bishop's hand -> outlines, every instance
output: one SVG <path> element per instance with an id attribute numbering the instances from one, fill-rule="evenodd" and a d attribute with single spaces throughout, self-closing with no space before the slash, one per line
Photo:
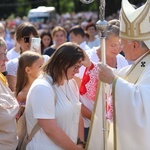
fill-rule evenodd
<path id="1" fill-rule="evenodd" d="M 100 81 L 101 81 L 105 83 L 112 84 L 115 78 L 115 76 L 113 72 L 113 69 L 107 65 L 102 64 L 104 63 L 100 63 L 98 64 L 99 70 L 99 77 Z"/>

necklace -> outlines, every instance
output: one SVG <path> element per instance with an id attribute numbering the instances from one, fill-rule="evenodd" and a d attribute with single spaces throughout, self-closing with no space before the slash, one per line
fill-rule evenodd
<path id="1" fill-rule="evenodd" d="M 64 94 L 68 101 L 70 101 L 70 100 L 67 95 L 67 91 L 65 85 L 63 87 L 61 86 L 60 88 L 63 94 Z M 64 92 L 64 90 L 65 90 L 65 91 Z"/>

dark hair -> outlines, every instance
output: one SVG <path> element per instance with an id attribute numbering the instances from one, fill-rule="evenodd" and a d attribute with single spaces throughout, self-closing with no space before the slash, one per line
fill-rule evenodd
<path id="1" fill-rule="evenodd" d="M 67 79 L 68 79 L 67 74 L 68 67 L 69 68 L 75 65 L 81 58 L 84 59 L 84 57 L 83 50 L 76 44 L 71 42 L 67 42 L 58 47 L 57 50 L 55 52 L 49 60 L 45 65 L 42 70 L 52 77 L 53 81 L 53 83 L 58 83 L 59 79 L 62 79 L 63 75 L 63 70 L 65 74 Z"/>
<path id="2" fill-rule="evenodd" d="M 21 38 L 23 38 L 25 36 L 30 36 L 32 33 L 35 37 L 39 37 L 38 33 L 36 29 L 32 24 L 28 22 L 25 22 L 21 24 L 17 27 L 15 35 L 17 41 L 21 40 Z"/>
<path id="3" fill-rule="evenodd" d="M 89 35 L 87 31 L 85 31 L 85 35 L 89 40 Z"/>
<path id="4" fill-rule="evenodd" d="M 69 34 L 72 33 L 77 36 L 78 34 L 82 36 L 83 38 L 85 35 L 84 30 L 82 29 L 83 28 L 78 25 L 77 25 L 75 26 L 74 26 L 70 29 Z"/>
<path id="5" fill-rule="evenodd" d="M 16 96 L 17 96 L 20 91 L 24 88 L 28 81 L 27 75 L 25 71 L 25 69 L 28 65 L 30 67 L 37 59 L 42 58 L 42 54 L 41 56 L 39 53 L 31 51 L 27 51 L 23 53 L 22 53 L 19 58 L 17 73 L 16 89 L 16 94 L 15 92 Z"/>
<path id="6" fill-rule="evenodd" d="M 43 37 L 45 36 L 49 36 L 51 40 L 49 45 L 47 46 L 51 46 L 53 44 L 52 37 L 50 31 L 43 30 L 45 31 L 42 31 L 40 35 L 41 41 L 41 54 L 43 54 L 44 46 L 42 40 Z"/>
<path id="7" fill-rule="evenodd" d="M 87 32 L 88 28 L 93 27 L 94 27 L 96 32 L 96 29 L 97 31 L 96 26 L 95 24 L 90 22 L 91 23 L 88 23 L 85 29 Z"/>

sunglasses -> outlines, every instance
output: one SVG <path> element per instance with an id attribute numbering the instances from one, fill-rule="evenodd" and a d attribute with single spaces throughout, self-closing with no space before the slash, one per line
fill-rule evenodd
<path id="1" fill-rule="evenodd" d="M 25 43 L 30 43 L 31 40 L 30 36 L 24 36 L 23 39 Z"/>
<path id="2" fill-rule="evenodd" d="M 31 41 L 31 37 L 29 36 L 24 36 L 23 39 L 25 43 L 30 43 Z M 33 37 L 37 37 L 39 36 L 35 36 Z"/>

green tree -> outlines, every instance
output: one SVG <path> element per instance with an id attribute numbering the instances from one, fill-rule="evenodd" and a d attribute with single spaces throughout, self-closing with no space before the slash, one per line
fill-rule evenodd
<path id="1" fill-rule="evenodd" d="M 92 3 L 88 5 L 81 3 L 80 0 L 1 0 L 0 7 L 1 12 L 0 14 L 0 18 L 6 18 L 11 15 L 16 16 L 21 16 L 19 17 L 26 16 L 28 12 L 31 8 L 35 8 L 42 5 L 47 6 L 52 6 L 56 7 L 56 11 L 60 14 L 67 12 L 74 12 L 91 11 L 95 11 L 99 12 L 99 8 L 100 0 L 96 0 Z M 119 10 L 121 6 L 121 0 L 106 0 L 106 8 L 105 15 L 107 16 L 111 15 Z M 129 0 L 130 2 L 131 3 L 136 5 L 141 3 L 145 3 L 147 1 L 145 0 Z"/>

